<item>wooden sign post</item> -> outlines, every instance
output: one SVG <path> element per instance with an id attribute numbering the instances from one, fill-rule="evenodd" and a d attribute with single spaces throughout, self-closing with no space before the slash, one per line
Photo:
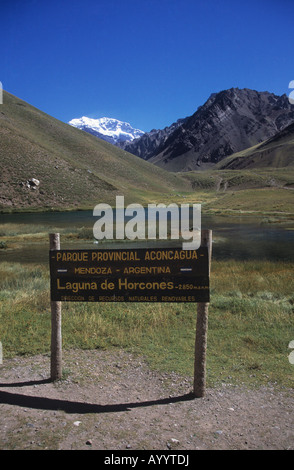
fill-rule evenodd
<path id="1" fill-rule="evenodd" d="M 62 376 L 62 344 L 61 321 L 61 301 L 55 301 L 51 300 L 51 381 L 59 380 Z M 60 237 L 59 233 L 52 233 L 54 234 L 49 234 L 50 250 L 60 250 Z"/>
<path id="2" fill-rule="evenodd" d="M 196 330 L 194 376 L 194 395 L 201 398 L 205 393 L 206 346 L 207 340 L 208 308 L 210 297 L 209 284 L 212 232 L 204 229 L 201 233 L 201 246 L 196 250 L 184 250 L 180 248 L 155 248 L 79 250 L 60 250 L 60 241 L 59 234 L 50 234 L 50 271 L 51 293 L 51 377 L 53 381 L 62 377 L 61 314 L 61 301 L 82 302 L 173 302 L 198 303 Z"/>
<path id="3" fill-rule="evenodd" d="M 199 302 L 197 306 L 196 336 L 195 341 L 195 352 L 194 375 L 194 382 L 193 391 L 196 398 L 205 396 L 206 382 L 206 357 L 207 341 L 208 319 L 208 312 L 209 302 Z M 210 274 L 212 243 L 212 230 L 203 230 L 201 234 L 201 247 L 208 247 L 209 273 Z"/>

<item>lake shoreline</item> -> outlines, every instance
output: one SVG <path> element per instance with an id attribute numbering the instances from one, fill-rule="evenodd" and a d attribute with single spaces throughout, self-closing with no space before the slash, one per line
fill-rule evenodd
<path id="1" fill-rule="evenodd" d="M 248 211 L 228 209 L 223 211 L 219 210 L 202 210 L 202 217 L 209 217 L 213 216 L 220 217 L 232 217 L 232 219 L 248 218 L 264 219 L 264 223 L 277 223 L 277 224 L 290 222 L 294 221 L 294 213 L 282 212 L 254 211 Z M 51 209 L 46 209 L 42 208 L 38 209 L 18 209 L 13 210 L 0 209 L 0 217 L 5 216 L 21 214 L 26 214 L 30 215 L 37 214 L 52 214 L 56 213 L 58 214 L 63 213 L 70 214 L 76 212 L 84 213 L 89 212 L 93 212 L 93 208 L 73 208 Z M 115 205 L 109 205 L 115 211 Z M 147 210 L 147 206 L 142 204 L 142 205 Z"/>
<path id="2" fill-rule="evenodd" d="M 176 246 L 182 245 L 182 240 L 172 240 L 168 238 L 164 240 L 148 240 L 147 235 L 145 240 L 95 240 L 93 233 L 93 229 L 96 219 L 91 211 L 70 211 L 66 212 L 49 212 L 2 214 L 0 218 L 0 261 L 14 261 L 18 259 L 31 263 L 30 259 L 48 259 L 49 233 L 60 233 L 61 245 L 64 249 L 92 248 L 97 249 L 126 247 L 134 249 L 138 246 L 146 248 Z M 226 216 L 222 214 L 212 215 L 203 213 L 201 223 L 202 229 L 211 229 L 213 233 L 213 254 L 214 258 L 228 259 L 233 258 L 240 259 L 265 259 L 294 260 L 294 249 L 293 236 L 294 224 L 293 220 L 270 217 L 257 217 L 251 214 L 243 214 Z"/>

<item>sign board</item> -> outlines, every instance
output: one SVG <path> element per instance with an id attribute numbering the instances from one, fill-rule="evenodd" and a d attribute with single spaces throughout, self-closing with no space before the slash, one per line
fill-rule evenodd
<path id="1" fill-rule="evenodd" d="M 50 250 L 51 297 L 51 301 L 124 302 L 209 302 L 209 260 L 207 247 L 201 247 L 197 250 L 182 250 L 181 248 L 131 249 L 73 250 Z"/>

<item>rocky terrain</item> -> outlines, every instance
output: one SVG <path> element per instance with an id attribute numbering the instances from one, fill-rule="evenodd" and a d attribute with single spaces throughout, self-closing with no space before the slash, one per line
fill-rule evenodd
<path id="1" fill-rule="evenodd" d="M 182 119 L 179 119 L 174 123 L 170 126 L 166 127 L 163 129 L 154 129 L 144 134 L 139 138 L 137 138 L 130 142 L 121 143 L 119 146 L 128 152 L 147 160 L 151 158 L 155 155 L 160 147 L 163 146 L 169 136 L 188 119 L 186 118 Z"/>

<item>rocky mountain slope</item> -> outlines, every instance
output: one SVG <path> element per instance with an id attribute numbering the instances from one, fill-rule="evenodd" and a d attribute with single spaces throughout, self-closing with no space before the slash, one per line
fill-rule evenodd
<path id="1" fill-rule="evenodd" d="M 294 165 L 294 122 L 284 129 L 262 143 L 236 153 L 220 161 L 217 167 L 220 169 L 227 169 L 240 170 L 254 168 L 282 168 L 292 166 Z"/>
<path id="2" fill-rule="evenodd" d="M 130 142 L 121 143 L 120 147 L 127 151 L 144 159 L 147 160 L 156 154 L 158 149 L 162 146 L 170 135 L 179 127 L 185 122 L 187 118 L 178 120 L 170 126 L 166 127 L 163 129 L 154 129 L 144 134 L 140 137 Z"/>
<path id="3" fill-rule="evenodd" d="M 145 135 L 129 144 L 128 151 L 148 160 L 156 165 L 171 171 L 186 171 L 210 168 L 228 156 L 258 144 L 272 137 L 285 128 L 294 121 L 294 106 L 290 104 L 287 95 L 278 96 L 272 93 L 245 89 L 231 88 L 231 89 L 212 94 L 203 106 L 199 107 L 193 115 L 176 125 L 170 127 L 162 139 L 160 131 L 152 132 L 152 145 L 144 147 L 147 139 Z"/>

